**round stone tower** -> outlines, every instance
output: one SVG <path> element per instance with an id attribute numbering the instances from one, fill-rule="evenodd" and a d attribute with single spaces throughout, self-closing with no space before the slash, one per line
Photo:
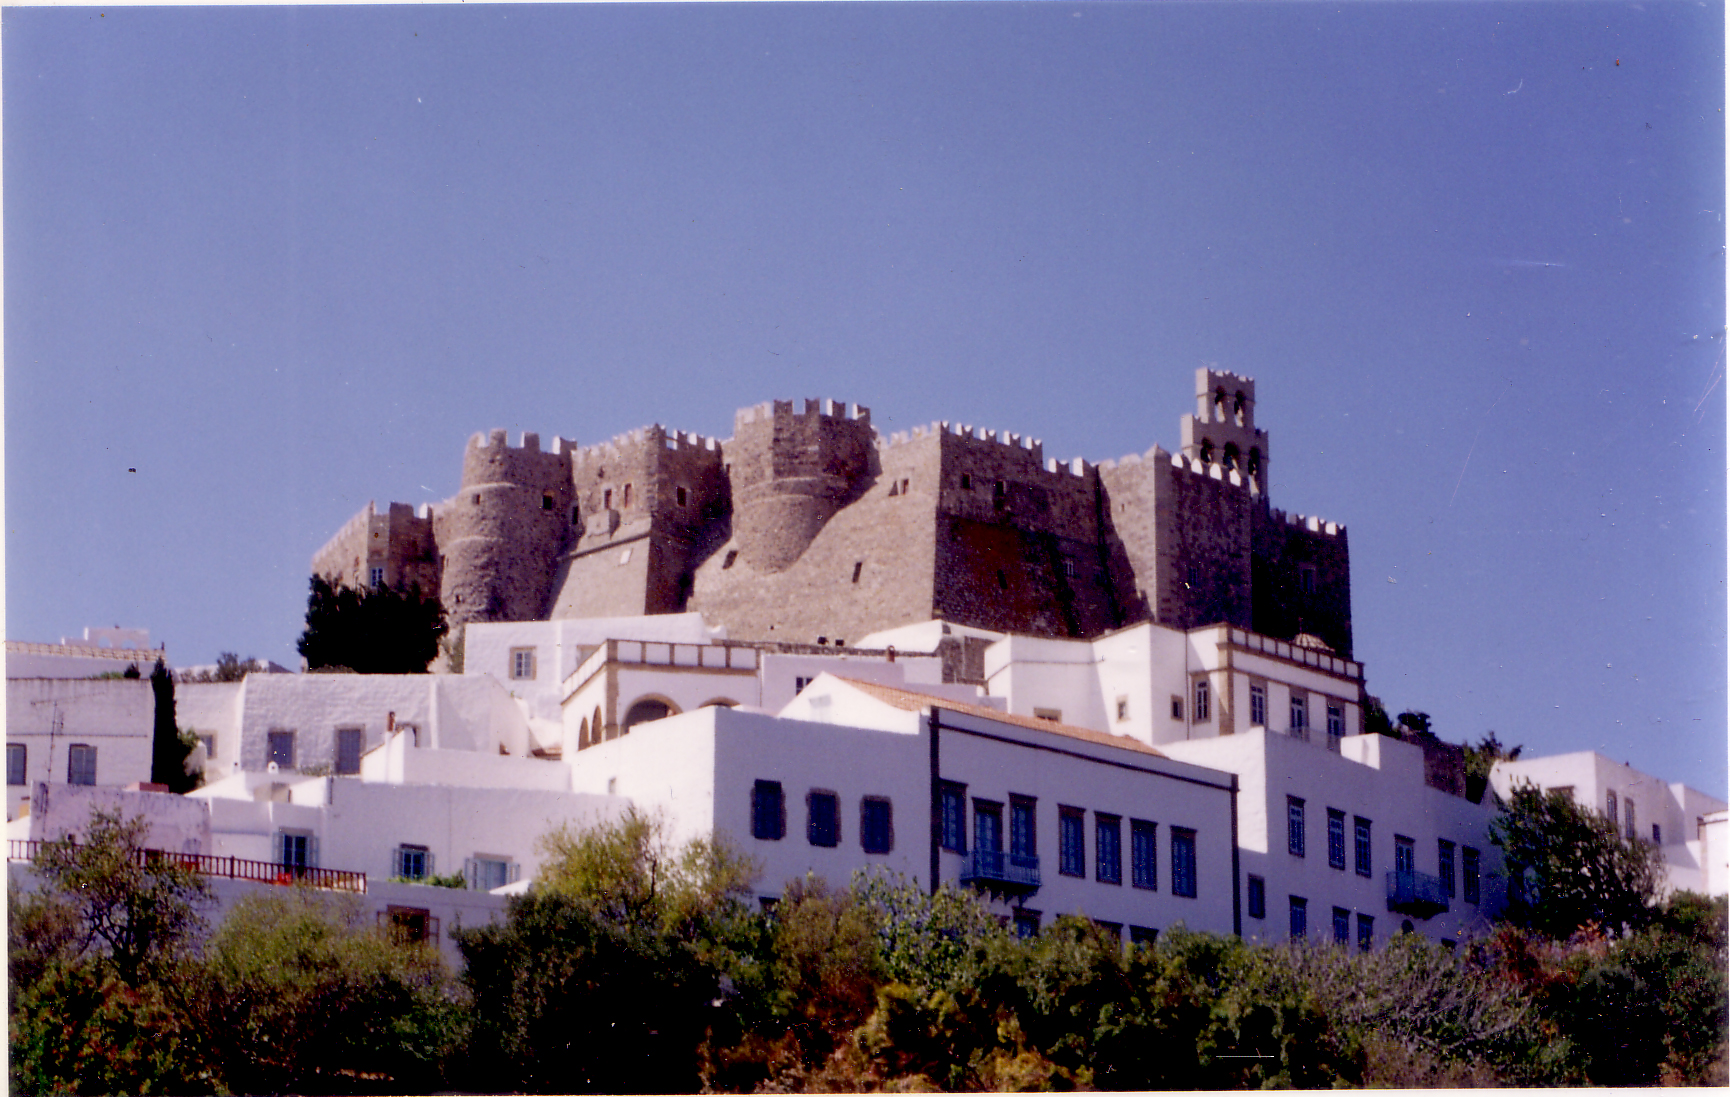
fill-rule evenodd
<path id="1" fill-rule="evenodd" d="M 734 528 L 740 553 L 754 569 L 777 574 L 795 562 L 833 514 L 873 472 L 875 437 L 868 408 L 829 401 L 806 400 L 803 412 L 795 412 L 791 401 L 777 401 L 742 410 L 736 415 L 734 439 L 727 445 L 735 515 Z"/>
<path id="2" fill-rule="evenodd" d="M 465 452 L 461 489 L 442 514 L 438 539 L 445 558 L 440 593 L 452 626 L 472 621 L 534 620 L 544 616 L 556 562 L 570 537 L 574 495 L 571 461 L 575 443 L 556 438 L 552 453 L 542 452 L 538 434 L 524 433 L 521 448 L 509 448 L 504 430 L 493 430 L 489 436 L 473 435 Z"/>

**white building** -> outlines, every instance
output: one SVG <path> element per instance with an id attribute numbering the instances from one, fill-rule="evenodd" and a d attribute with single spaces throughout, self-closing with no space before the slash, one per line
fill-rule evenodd
<path id="1" fill-rule="evenodd" d="M 1064 913 L 1083 914 L 1137 939 L 1178 923 L 1223 934 L 1236 928 L 1237 865 L 1232 836 L 1234 785 L 1231 776 L 1170 758 L 1134 740 L 1007 714 L 982 705 L 824 673 L 809 684 L 778 716 L 711 707 L 642 725 L 586 749 L 572 761 L 575 788 L 620 796 L 667 813 L 682 836 L 723 832 L 762 865 L 759 894 L 773 900 L 786 880 L 812 873 L 843 883 L 862 867 L 879 866 L 928 886 L 935 880 L 978 885 L 1025 931 Z"/>
<path id="2" fill-rule="evenodd" d="M 1610 819 L 1626 838 L 1648 840 L 1658 847 L 1664 858 L 1669 890 L 1689 890 L 1715 895 L 1730 893 L 1722 864 L 1726 850 L 1722 840 L 1712 848 L 1719 867 L 1715 867 L 1707 852 L 1707 821 L 1730 805 L 1678 782 L 1666 783 L 1627 764 L 1615 762 L 1591 750 L 1497 763 L 1492 770 L 1491 785 L 1505 799 L 1518 784 L 1528 783 L 1546 792 L 1560 790 Z"/>
<path id="3" fill-rule="evenodd" d="M 45 677 L 41 678 L 9 678 L 6 683 L 7 821 L 29 812 L 33 787 L 42 782 L 119 787 L 151 780 L 154 697 L 149 679 L 92 680 L 72 678 Z"/>

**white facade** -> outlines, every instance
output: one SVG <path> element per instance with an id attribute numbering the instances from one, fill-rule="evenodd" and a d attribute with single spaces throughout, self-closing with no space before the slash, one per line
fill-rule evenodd
<path id="1" fill-rule="evenodd" d="M 6 640 L 6 677 L 11 678 L 90 678 L 105 674 L 119 674 L 134 666 L 142 677 L 148 677 L 158 659 L 166 660 L 165 648 L 150 648 L 148 630 L 116 627 L 85 628 L 83 638 L 63 637 L 58 644 Z"/>
<path id="2" fill-rule="evenodd" d="M 29 810 L 33 787 L 40 782 L 83 782 L 112 788 L 151 780 L 154 697 L 149 679 L 82 680 L 71 678 L 9 678 L 7 682 L 6 737 L 8 759 L 7 818 L 10 822 Z"/>
<path id="3" fill-rule="evenodd" d="M 1506 899 L 1499 851 L 1488 840 L 1495 809 L 1426 785 L 1421 748 L 1380 734 L 1342 738 L 1338 753 L 1315 741 L 1257 729 L 1237 735 L 1160 746 L 1169 755 L 1238 775 L 1238 841 L 1244 877 L 1245 938 L 1279 941 L 1298 934 L 1317 941 L 1337 940 L 1341 913 L 1346 941 L 1379 943 L 1407 929 L 1437 941 L 1452 942 L 1486 933 Z M 1402 844 L 1410 849 L 1411 864 L 1397 864 Z"/>
<path id="4" fill-rule="evenodd" d="M 1234 931 L 1234 863 L 1231 776 L 1166 758 L 1140 744 L 1041 721 L 1016 720 L 984 707 L 823 674 L 778 716 L 709 707 L 645 725 L 582 752 L 572 762 L 575 788 L 619 795 L 667 813 L 682 837 L 722 832 L 760 863 L 759 892 L 765 900 L 778 896 L 785 881 L 811 872 L 844 884 L 859 867 L 878 866 L 927 885 L 935 878 L 956 883 L 983 870 L 980 884 L 996 892 L 1001 910 L 1028 927 L 1066 912 L 1083 914 L 1133 934 L 1177 925 L 1223 933 Z M 947 832 L 931 827 L 934 786 L 955 804 Z M 1060 847 L 1066 825 L 1080 840 L 1067 860 Z M 773 796 L 777 824 L 764 828 L 765 798 Z M 1152 834 L 1152 857 L 1142 858 L 1137 833 Z M 1101 859 L 1102 834 L 1116 833 Z M 1173 862 L 1174 839 L 1187 851 Z M 1173 889 L 1174 868 L 1185 886 Z"/>
<path id="5" fill-rule="evenodd" d="M 1361 663 L 1225 625 L 1184 631 L 1145 622 L 1090 641 L 1008 636 L 985 650 L 985 671 L 990 695 L 1007 699 L 1010 713 L 1042 715 L 1085 727 L 1127 735 L 1153 745 L 1212 738 L 1264 728 L 1311 737 L 1335 749 L 1341 737 L 1360 731 Z"/>
<path id="6" fill-rule="evenodd" d="M 1668 784 L 1627 764 L 1615 762 L 1591 750 L 1497 763 L 1492 770 L 1492 787 L 1506 799 L 1520 783 L 1529 783 L 1544 791 L 1567 790 L 1578 803 L 1613 819 L 1624 837 L 1645 839 L 1657 845 L 1665 861 L 1668 888 L 1718 895 L 1730 892 L 1719 869 L 1716 884 L 1705 846 L 1706 819 L 1730 806 L 1679 782 Z"/>

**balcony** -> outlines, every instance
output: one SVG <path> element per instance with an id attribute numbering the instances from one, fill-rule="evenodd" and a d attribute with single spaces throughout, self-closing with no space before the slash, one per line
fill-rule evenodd
<path id="1" fill-rule="evenodd" d="M 189 871 L 212 877 L 285 885 L 296 884 L 322 889 L 346 891 L 363 894 L 368 890 L 366 873 L 267 862 L 224 856 L 199 855 L 149 849 L 134 849 L 130 852 L 136 864 L 145 865 L 164 861 Z M 33 862 L 45 843 L 34 840 L 10 839 L 8 860 Z"/>
<path id="2" fill-rule="evenodd" d="M 975 849 L 969 853 L 961 875 L 961 883 L 1003 897 L 1023 897 L 1037 891 L 1041 885 L 1038 856 L 1007 853 L 1000 850 Z"/>
<path id="3" fill-rule="evenodd" d="M 1387 873 L 1387 910 L 1426 918 L 1449 910 L 1449 897 L 1440 878 L 1422 873 L 1397 871 Z"/>

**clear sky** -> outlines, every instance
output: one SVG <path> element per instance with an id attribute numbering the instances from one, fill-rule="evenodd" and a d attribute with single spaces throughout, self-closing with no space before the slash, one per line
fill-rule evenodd
<path id="1" fill-rule="evenodd" d="M 1590 748 L 1721 796 L 1726 792 L 1724 7 L 1715 2 L 1405 4 L 782 4 L 245 8 L 26 8 L 0 10 L 4 142 L 6 633 L 50 641 L 92 625 L 145 626 L 184 665 L 230 650 L 294 665 L 312 553 L 369 500 L 420 503 L 453 495 L 468 435 L 497 427 L 596 442 L 650 422 L 727 438 L 735 409 L 773 398 L 828 397 L 867 404 L 882 431 L 943 419 L 1042 437 L 1047 455 L 1102 460 L 1177 442 L 1199 364 L 1255 376 L 1276 506 L 1345 523 L 1352 543 L 1356 653 L 1391 710 L 1423 709 L 1456 741 L 1494 731 L 1533 754 Z"/>

